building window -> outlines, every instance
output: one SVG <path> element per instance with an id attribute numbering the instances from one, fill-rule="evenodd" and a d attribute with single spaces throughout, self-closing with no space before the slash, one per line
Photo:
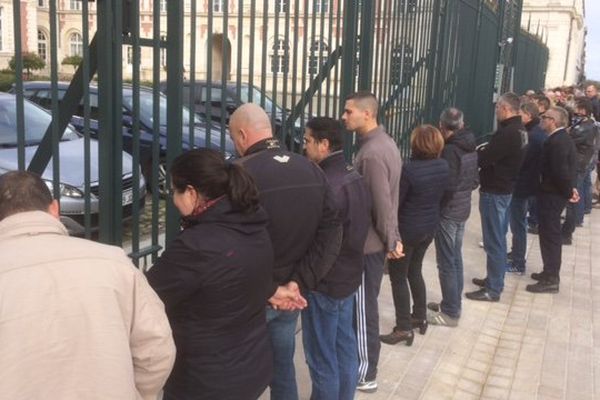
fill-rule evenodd
<path id="1" fill-rule="evenodd" d="M 160 0 L 160 12 L 167 12 L 167 0 Z"/>
<path id="2" fill-rule="evenodd" d="M 77 10 L 77 11 L 81 10 L 81 0 L 70 0 L 70 10 Z"/>
<path id="3" fill-rule="evenodd" d="M 416 12 L 417 4 L 417 0 L 401 0 L 399 3 L 400 8 L 400 12 L 410 13 L 414 13 Z"/>
<path id="4" fill-rule="evenodd" d="M 83 45 L 82 36 L 78 33 L 74 33 L 70 35 L 69 44 L 70 42 L 70 55 L 73 56 L 77 55 L 82 57 L 83 53 Z"/>
<path id="5" fill-rule="evenodd" d="M 402 84 L 406 84 L 411 79 L 413 62 L 413 48 L 407 44 L 398 45 L 392 50 L 391 61 L 390 80 L 390 84 L 394 86 L 398 86 Z"/>
<path id="6" fill-rule="evenodd" d="M 224 7 L 225 9 L 224 1 L 226 0 L 213 0 L 213 12 L 220 13 L 224 12 Z"/>
<path id="7" fill-rule="evenodd" d="M 325 13 L 329 12 L 330 0 L 314 0 L 314 10 L 313 8 L 314 13 Z"/>
<path id="8" fill-rule="evenodd" d="M 276 0 L 276 13 L 283 13 L 288 11 L 288 0 Z"/>
<path id="9" fill-rule="evenodd" d="M 47 40 L 46 36 L 43 31 L 42 31 L 38 29 L 37 35 L 38 39 L 38 54 L 45 62 L 47 59 Z"/>
<path id="10" fill-rule="evenodd" d="M 38 0 L 38 6 L 41 7 L 45 7 L 45 0 Z"/>
<path id="11" fill-rule="evenodd" d="M 163 47 L 161 47 L 160 52 L 160 62 L 161 66 L 166 67 L 167 63 L 167 49 Z M 167 36 L 163 34 L 163 35 L 160 36 L 161 41 L 166 42 L 167 38 Z"/>
<path id="12" fill-rule="evenodd" d="M 274 73 L 288 73 L 289 69 L 289 46 L 287 42 L 283 39 L 279 39 L 274 42 L 272 47 L 271 64 L 271 71 Z"/>
<path id="13" fill-rule="evenodd" d="M 308 71 L 309 74 L 317 74 L 320 66 L 323 64 L 329 51 L 328 45 L 323 40 L 317 39 L 312 41 L 310 48 Z"/>
<path id="14" fill-rule="evenodd" d="M 132 65 L 133 63 L 133 50 L 132 46 L 127 46 L 126 59 L 126 61 L 128 65 Z"/>

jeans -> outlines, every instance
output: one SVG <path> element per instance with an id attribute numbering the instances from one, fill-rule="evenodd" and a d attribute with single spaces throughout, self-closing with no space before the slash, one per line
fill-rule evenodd
<path id="1" fill-rule="evenodd" d="M 591 173 L 595 167 L 596 163 L 592 162 L 588 168 L 584 177 L 582 185 L 582 192 L 580 195 L 584 214 L 588 214 L 591 213 L 592 207 L 592 184 Z"/>
<path id="2" fill-rule="evenodd" d="M 389 260 L 389 273 L 396 316 L 396 323 L 395 330 L 407 331 L 412 330 L 410 300 L 411 294 L 413 301 L 413 309 L 412 316 L 417 319 L 422 320 L 426 320 L 426 292 L 425 283 L 422 274 L 422 263 L 427 249 L 433 240 L 433 236 L 428 236 L 418 243 L 414 244 L 405 244 L 403 248 L 404 257 L 394 260 Z"/>
<path id="3" fill-rule="evenodd" d="M 504 285 L 504 279 L 506 268 L 506 256 L 507 250 L 506 237 L 509 222 L 508 211 L 511 199 L 511 194 L 495 194 L 484 192 L 480 192 L 479 210 L 480 210 L 484 249 L 486 253 L 486 265 L 487 269 L 486 288 L 492 295 L 498 296 L 502 293 Z"/>
<path id="4" fill-rule="evenodd" d="M 528 198 L 528 209 L 529 215 L 527 219 L 528 224 L 531 226 L 537 226 L 539 222 L 538 213 L 537 201 L 535 196 L 532 196 Z"/>
<path id="5" fill-rule="evenodd" d="M 436 258 L 439 278 L 442 294 L 442 299 L 440 306 L 442 312 L 453 318 L 459 318 L 461 313 L 461 299 L 463 288 L 463 267 L 462 248 L 465 226 L 465 222 L 460 222 L 442 217 L 435 238 Z"/>
<path id="6" fill-rule="evenodd" d="M 581 197 L 577 203 L 568 202 L 566 206 L 565 220 L 562 226 L 562 233 L 563 237 L 570 238 L 575 230 L 577 225 L 583 223 L 583 201 Z M 583 175 L 578 174 L 576 182 L 576 186 L 577 190 L 581 193 L 584 179 Z"/>
<path id="7" fill-rule="evenodd" d="M 511 250 L 513 265 L 525 271 L 525 259 L 527 243 L 527 216 L 529 197 L 522 197 L 512 196 L 510 204 L 510 208 L 509 212 L 510 216 L 510 227 L 512 234 L 512 248 Z"/>
<path id="8" fill-rule="evenodd" d="M 271 341 L 274 359 L 273 369 L 274 369 L 273 379 L 270 386 L 271 400 L 298 400 L 298 393 L 295 375 L 294 361 L 295 343 L 295 333 L 299 311 L 278 311 L 271 308 L 267 308 L 267 323 Z"/>
<path id="9" fill-rule="evenodd" d="M 311 400 L 350 400 L 354 398 L 357 381 L 358 367 L 357 340 L 353 325 L 354 295 L 341 299 L 336 299 L 318 292 L 310 292 L 307 296 L 308 306 L 302 313 L 302 333 L 305 356 L 309 368 L 312 384 Z"/>

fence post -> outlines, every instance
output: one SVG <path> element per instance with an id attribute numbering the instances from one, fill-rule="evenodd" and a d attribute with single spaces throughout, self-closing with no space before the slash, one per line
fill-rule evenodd
<path id="1" fill-rule="evenodd" d="M 363 0 L 361 5 L 360 16 L 360 38 L 358 84 L 358 88 L 361 90 L 370 90 L 372 82 L 373 61 L 374 55 L 373 49 L 374 45 L 374 37 L 373 33 L 375 28 L 375 5 L 373 0 Z"/>

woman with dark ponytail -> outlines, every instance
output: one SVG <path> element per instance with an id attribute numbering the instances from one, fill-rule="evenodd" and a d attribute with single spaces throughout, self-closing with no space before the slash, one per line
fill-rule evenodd
<path id="1" fill-rule="evenodd" d="M 175 159 L 171 169 L 171 186 L 172 200 L 182 216 L 182 231 L 167 247 L 165 251 L 148 273 L 148 280 L 163 301 L 171 324 L 177 349 L 177 357 L 173 371 L 164 389 L 164 400 L 185 399 L 253 400 L 259 397 L 272 378 L 272 357 L 265 316 L 266 306 L 272 279 L 273 249 L 266 229 L 267 215 L 259 204 L 258 191 L 253 180 L 241 166 L 226 163 L 221 154 L 215 150 L 198 149 L 184 153 Z"/>

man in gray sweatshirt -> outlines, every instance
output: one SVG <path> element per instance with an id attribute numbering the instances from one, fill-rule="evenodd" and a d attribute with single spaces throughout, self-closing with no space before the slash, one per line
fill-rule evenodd
<path id="1" fill-rule="evenodd" d="M 357 133 L 360 148 L 354 160 L 354 167 L 364 178 L 372 197 L 372 220 L 368 232 L 364 250 L 364 267 L 363 282 L 357 293 L 356 302 L 356 318 L 359 359 L 358 390 L 374 393 L 377 389 L 376 376 L 380 350 L 378 305 L 377 300 L 380 288 L 386 258 L 396 259 L 403 256 L 398 226 L 399 185 L 402 165 L 401 155 L 395 142 L 377 122 L 378 102 L 374 95 L 368 92 L 356 92 L 346 99 L 342 121 L 347 129 Z"/>

